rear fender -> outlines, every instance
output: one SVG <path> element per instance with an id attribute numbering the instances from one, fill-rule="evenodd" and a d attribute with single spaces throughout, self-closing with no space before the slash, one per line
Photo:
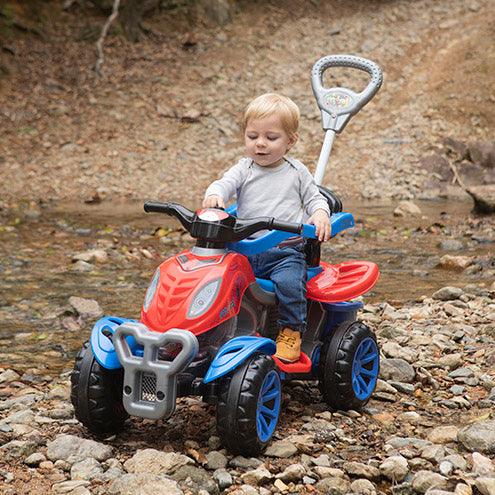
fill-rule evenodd
<path id="1" fill-rule="evenodd" d="M 103 367 L 107 369 L 118 369 L 122 367 L 116 353 L 112 339 L 115 331 L 121 324 L 129 322 L 136 322 L 136 320 L 111 316 L 107 316 L 98 320 L 93 327 L 90 338 L 90 345 L 97 362 Z M 130 336 L 126 338 L 132 351 L 136 349 L 140 346 L 133 337 Z"/>
<path id="2" fill-rule="evenodd" d="M 276 346 L 273 340 L 267 338 L 251 336 L 243 336 L 234 338 L 224 344 L 219 350 L 211 364 L 203 380 L 204 383 L 209 383 L 229 373 L 236 368 L 253 354 L 258 351 L 272 356 L 276 350 Z"/>

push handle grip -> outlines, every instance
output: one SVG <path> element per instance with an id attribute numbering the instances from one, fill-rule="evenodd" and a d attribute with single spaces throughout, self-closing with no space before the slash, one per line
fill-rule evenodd
<path id="1" fill-rule="evenodd" d="M 374 62 L 364 58 L 350 55 L 331 55 L 319 59 L 314 65 L 312 71 L 312 88 L 323 117 L 323 126 L 325 130 L 331 130 L 340 133 L 348 122 L 351 116 L 355 114 L 370 101 L 380 88 L 383 80 L 383 74 L 381 68 Z M 362 92 L 356 93 L 346 88 L 335 87 L 331 88 L 324 87 L 322 78 L 325 71 L 332 67 L 354 68 L 366 72 L 370 75 L 370 81 Z"/>

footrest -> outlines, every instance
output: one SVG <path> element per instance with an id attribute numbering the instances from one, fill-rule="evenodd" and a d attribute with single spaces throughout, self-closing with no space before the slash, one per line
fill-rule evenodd
<path id="1" fill-rule="evenodd" d="M 292 363 L 287 363 L 273 356 L 272 357 L 280 371 L 282 371 L 289 374 L 294 373 L 308 373 L 311 371 L 312 363 L 310 358 L 303 352 L 301 352 L 300 360 Z"/>

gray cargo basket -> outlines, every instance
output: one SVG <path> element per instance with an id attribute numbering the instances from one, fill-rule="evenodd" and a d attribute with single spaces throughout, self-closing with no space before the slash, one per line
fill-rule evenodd
<path id="1" fill-rule="evenodd" d="M 177 375 L 187 368 L 198 352 L 199 346 L 196 336 L 189 331 L 177 329 L 172 329 L 162 333 L 151 331 L 142 323 L 125 322 L 115 330 L 113 342 L 120 362 L 124 370 L 123 404 L 127 412 L 132 415 L 150 419 L 166 418 L 172 415 L 175 409 L 176 401 Z M 171 362 L 160 359 L 159 352 L 160 348 L 171 343 L 181 344 L 182 348 L 177 356 Z M 138 343 L 144 347 L 142 357 L 133 355 L 126 337 L 133 337 Z"/>

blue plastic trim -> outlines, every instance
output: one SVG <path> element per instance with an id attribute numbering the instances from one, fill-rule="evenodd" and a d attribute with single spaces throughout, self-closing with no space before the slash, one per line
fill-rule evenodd
<path id="1" fill-rule="evenodd" d="M 376 342 L 371 338 L 365 338 L 359 345 L 354 355 L 351 376 L 353 390 L 356 396 L 360 400 L 367 400 L 372 393 L 375 387 L 379 371 L 379 352 Z"/>
<path id="2" fill-rule="evenodd" d="M 261 442 L 267 442 L 272 436 L 277 425 L 280 412 L 281 398 L 281 381 L 277 371 L 271 370 L 265 377 L 263 381 L 258 399 L 256 414 L 257 433 Z"/>
<path id="3" fill-rule="evenodd" d="M 233 204 L 225 208 L 225 211 L 229 214 L 235 216 L 237 216 L 237 203 L 233 203 Z"/>
<path id="4" fill-rule="evenodd" d="M 239 241 L 235 243 L 228 243 L 227 246 L 228 249 L 239 253 L 248 256 L 261 253 L 267 251 L 267 250 L 276 246 L 281 242 L 293 236 L 296 234 L 275 230 L 274 231 L 270 231 L 256 238 Z M 307 227 L 311 228 L 315 231 L 315 226 L 309 225 Z"/>
<path id="5" fill-rule="evenodd" d="M 274 283 L 270 280 L 258 278 L 256 278 L 256 281 L 260 287 L 264 289 L 266 291 L 274 293 L 275 292 Z"/>
<path id="6" fill-rule="evenodd" d="M 255 352 L 260 351 L 268 355 L 273 355 L 277 349 L 274 341 L 267 338 L 251 336 L 243 336 L 234 338 L 224 344 L 219 350 L 211 364 L 203 380 L 204 383 L 208 383 L 227 374 L 236 368 Z"/>
<path id="7" fill-rule="evenodd" d="M 90 338 L 90 343 L 92 351 L 98 363 L 103 367 L 107 369 L 118 369 L 122 367 L 118 359 L 113 343 L 110 338 L 104 335 L 103 331 L 107 330 L 113 335 L 117 327 L 126 322 L 136 322 L 136 320 L 110 316 L 105 316 L 97 321 L 93 327 Z M 140 347 L 133 337 L 130 336 L 126 338 L 132 351 L 135 351 Z"/>
<path id="8" fill-rule="evenodd" d="M 353 214 L 346 212 L 342 212 L 331 215 L 331 237 L 333 237 L 337 234 L 346 229 L 354 227 L 355 224 Z"/>
<path id="9" fill-rule="evenodd" d="M 343 301 L 345 302 L 329 303 L 322 303 L 325 310 L 327 310 L 328 315 L 323 334 L 324 338 L 339 325 L 346 321 L 352 321 L 356 319 L 357 313 L 364 305 L 361 301 Z"/>
<path id="10" fill-rule="evenodd" d="M 363 302 L 359 301 L 342 301 L 344 302 L 330 303 L 322 303 L 325 308 L 329 311 L 338 312 L 347 312 L 361 310 L 364 306 Z"/>
<path id="11" fill-rule="evenodd" d="M 308 267 L 307 270 L 307 279 L 308 281 L 314 277 L 315 276 L 319 274 L 323 271 L 323 267 L 319 266 L 315 267 Z"/>
<path id="12" fill-rule="evenodd" d="M 248 256 L 261 253 L 277 245 L 282 242 L 295 234 L 281 231 L 275 230 L 253 239 L 246 239 L 233 243 L 228 243 L 227 246 L 228 249 Z M 354 218 L 352 214 L 346 212 L 342 212 L 331 215 L 332 237 L 344 230 L 348 228 L 354 227 Z M 302 236 L 306 238 L 316 238 L 316 229 L 314 225 L 307 224 L 303 224 Z"/>
<path id="13" fill-rule="evenodd" d="M 274 284 L 271 280 L 256 278 L 256 282 L 266 291 L 270 292 L 275 293 L 275 289 Z M 309 280 L 323 271 L 323 267 L 317 266 L 319 267 L 312 267 L 307 269 L 307 280 Z"/>

